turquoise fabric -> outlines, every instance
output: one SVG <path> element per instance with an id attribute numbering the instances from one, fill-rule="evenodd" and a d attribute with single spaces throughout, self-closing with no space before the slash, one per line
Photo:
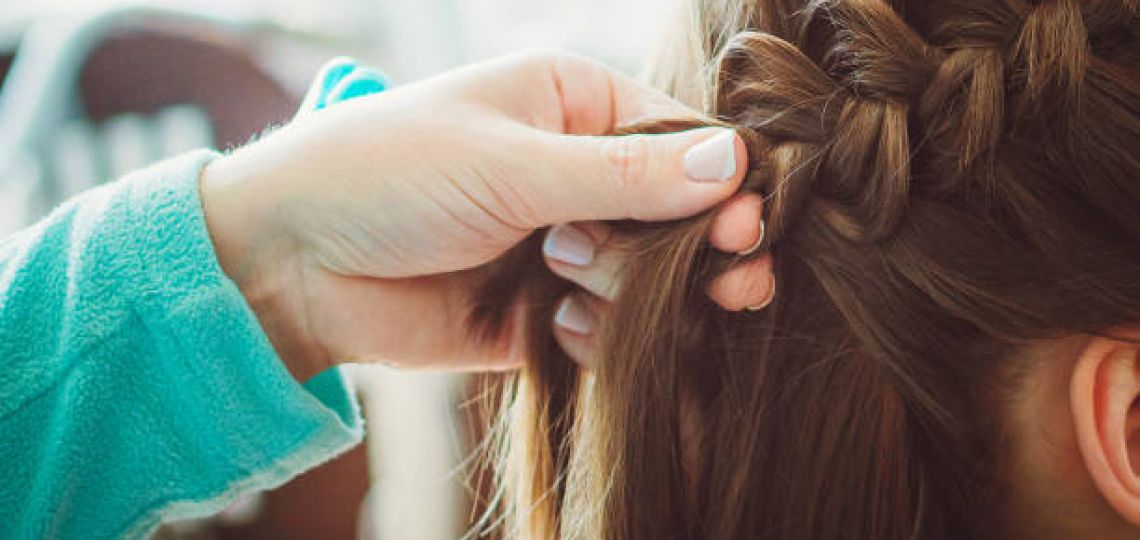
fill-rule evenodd
<path id="1" fill-rule="evenodd" d="M 390 85 L 389 77 L 378 71 L 358 64 L 355 60 L 348 58 L 337 58 L 327 63 L 318 74 L 305 99 L 301 108 L 302 114 L 323 109 L 333 104 L 386 90 Z"/>
<path id="2" fill-rule="evenodd" d="M 202 214 L 198 190 L 199 171 L 217 154 L 202 150 L 161 164 L 85 194 L 65 204 L 36 225 L 0 242 L 0 481 L 0 539 L 147 537 L 161 522 L 213 514 L 245 491 L 270 489 L 356 445 L 362 439 L 363 425 L 353 393 L 338 369 L 329 370 L 300 386 L 279 360 L 240 292 L 218 267 Z M 325 70 L 314 85 L 312 110 L 387 87 L 381 76 L 344 62 L 340 68 Z"/>

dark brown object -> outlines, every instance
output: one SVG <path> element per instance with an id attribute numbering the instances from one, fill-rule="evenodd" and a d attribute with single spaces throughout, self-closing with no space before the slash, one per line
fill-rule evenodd
<path id="1" fill-rule="evenodd" d="M 0 53 L 0 88 L 2 88 L 14 59 L 14 54 L 6 52 L 4 53 Z"/>
<path id="2" fill-rule="evenodd" d="M 339 540 L 355 540 L 363 502 L 368 489 L 368 458 L 366 445 L 362 444 L 330 462 L 305 473 L 276 490 L 264 493 L 262 512 L 254 522 L 239 526 L 217 526 L 214 532 L 219 540 L 303 540 L 316 539 Z"/>
<path id="3" fill-rule="evenodd" d="M 224 40 L 196 38 L 176 32 L 137 29 L 120 31 L 104 40 L 93 50 L 83 68 L 79 82 L 82 101 L 89 117 L 96 122 L 127 112 L 151 113 L 175 104 L 193 104 L 203 108 L 212 120 L 218 149 L 240 146 L 271 125 L 285 123 L 295 112 L 301 97 L 291 95 L 252 60 L 248 53 Z"/>

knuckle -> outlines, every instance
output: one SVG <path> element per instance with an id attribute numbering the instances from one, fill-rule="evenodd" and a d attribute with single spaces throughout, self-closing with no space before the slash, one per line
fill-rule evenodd
<path id="1" fill-rule="evenodd" d="M 505 140 L 501 153 L 497 152 L 486 162 L 483 168 L 475 170 L 471 177 L 478 181 L 477 185 L 482 188 L 480 192 L 486 194 L 487 200 L 482 202 L 486 207 L 494 209 L 503 223 L 514 229 L 527 231 L 547 223 L 546 209 L 550 206 L 544 203 L 540 192 L 535 190 L 531 184 L 513 180 L 539 174 L 538 170 L 526 164 L 520 169 L 517 160 L 512 157 L 509 152 L 518 149 L 525 155 L 542 155 L 546 148 L 526 138 L 510 138 Z"/>
<path id="2" fill-rule="evenodd" d="M 532 48 L 520 53 L 521 63 L 527 66 L 548 69 L 554 69 L 562 63 L 567 61 L 572 58 L 569 54 L 552 48 L 537 47 Z"/>
<path id="3" fill-rule="evenodd" d="M 611 170 L 610 179 L 614 195 L 624 202 L 640 191 L 646 181 L 646 173 L 649 166 L 650 152 L 648 141 L 644 135 L 631 135 L 606 139 L 601 146 L 603 157 Z"/>

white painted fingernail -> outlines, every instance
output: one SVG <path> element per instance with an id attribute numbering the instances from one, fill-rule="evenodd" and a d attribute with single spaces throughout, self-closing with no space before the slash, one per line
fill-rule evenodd
<path id="1" fill-rule="evenodd" d="M 543 251 L 546 256 L 564 263 L 576 266 L 586 266 L 594 259 L 595 247 L 590 237 L 580 230 L 572 225 L 566 224 L 555 225 L 548 233 L 543 244 Z"/>
<path id="2" fill-rule="evenodd" d="M 555 315 L 555 323 L 569 331 L 583 335 L 588 335 L 592 333 L 594 329 L 595 321 L 593 313 L 585 306 L 581 300 L 577 299 L 573 295 L 564 299 L 559 306 Z"/>
<path id="3" fill-rule="evenodd" d="M 736 135 L 733 130 L 725 128 L 722 132 L 694 146 L 687 151 L 684 157 L 684 164 L 686 172 L 690 179 L 701 182 L 716 182 L 728 180 L 734 177 L 737 169 L 736 146 Z"/>
<path id="4" fill-rule="evenodd" d="M 742 256 L 747 256 L 753 254 L 759 249 L 763 242 L 766 229 L 765 224 L 761 219 L 759 226 L 759 234 L 757 240 L 748 248 L 737 253 Z"/>

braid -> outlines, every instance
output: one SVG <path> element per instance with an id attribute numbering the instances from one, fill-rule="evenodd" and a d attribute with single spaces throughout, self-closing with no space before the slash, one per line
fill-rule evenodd
<path id="1" fill-rule="evenodd" d="M 579 376 L 544 324 L 569 286 L 542 272 L 539 237 L 512 252 L 485 286 L 475 322 L 502 328 L 507 297 L 520 293 L 530 307 L 529 363 L 517 391 L 517 431 L 530 445 L 509 444 L 513 519 L 529 537 L 649 538 L 1006 538 L 1010 490 L 1002 412 L 1022 345 L 1029 341 L 1074 333 L 1094 334 L 1140 319 L 1140 223 L 1135 214 L 1140 195 L 1140 74 L 1140 0 L 697 0 L 712 21 L 691 41 L 703 50 L 701 73 L 674 74 L 670 81 L 700 81 L 710 117 L 629 125 L 618 133 L 675 131 L 707 125 L 734 127 L 747 144 L 751 168 L 741 189 L 766 196 L 764 250 L 771 254 L 780 289 L 766 311 L 725 314 L 707 299 L 704 287 L 735 259 L 706 245 L 710 214 L 670 223 L 614 222 L 611 243 L 630 254 L 621 295 L 612 306 L 592 378 Z M 694 463 L 683 464 L 682 410 L 701 420 Z"/>
<path id="2" fill-rule="evenodd" d="M 822 64 L 843 86 L 859 97 L 877 100 L 889 99 L 908 100 L 920 94 L 926 87 L 933 72 L 937 69 L 938 53 L 931 47 L 882 0 L 859 0 L 853 1 L 831 2 L 825 12 L 827 21 L 836 29 L 835 44 Z"/>
<path id="3" fill-rule="evenodd" d="M 1013 63 L 1025 77 L 1022 105 L 1036 111 L 1041 111 L 1043 103 L 1053 107 L 1060 107 L 1068 113 L 1073 113 L 1079 99 L 1088 63 L 1088 35 L 1080 8 L 1075 0 L 1048 0 L 1031 9 L 1023 21 L 1011 55 Z"/>
<path id="4" fill-rule="evenodd" d="M 1076 132 L 1066 127 L 1078 115 L 1091 53 L 1088 20 L 1098 33 L 1125 32 L 1140 19 L 1138 0 L 1102 0 L 1082 7 L 1076 0 L 1047 0 L 1032 6 L 1023 0 L 982 3 L 959 0 L 932 3 L 907 11 L 908 2 L 895 2 L 895 9 L 882 0 L 815 0 L 792 10 L 788 2 L 765 2 L 754 16 L 754 24 L 771 32 L 745 31 L 727 40 L 717 59 L 715 117 L 755 133 L 770 143 L 765 152 L 773 159 L 793 159 L 797 162 L 767 165 L 766 180 L 754 182 L 775 201 L 769 212 L 771 243 L 796 221 L 793 213 L 816 208 L 843 237 L 862 242 L 887 238 L 904 214 L 912 185 L 910 129 L 918 127 L 931 148 L 931 168 L 958 172 L 924 179 L 920 189 L 936 194 L 977 187 L 991 196 L 999 190 L 993 168 L 997 149 L 1013 127 L 1010 118 L 1042 124 L 1024 129 L 1044 129 L 1064 135 Z M 1016 104 L 1016 117 L 1009 117 L 1008 102 Z M 785 144 L 796 144 L 795 150 L 778 151 Z"/>
<path id="5" fill-rule="evenodd" d="M 1140 0 L 1093 0 L 1083 5 L 1083 16 L 1085 25 L 1089 35 L 1090 43 L 1098 53 L 1106 56 L 1111 54 L 1112 50 L 1122 44 L 1130 44 L 1135 48 L 1135 34 L 1140 23 Z"/>
<path id="6" fill-rule="evenodd" d="M 813 36 L 806 30 L 798 34 L 804 39 L 833 43 L 814 61 L 799 47 L 771 34 L 745 31 L 730 40 L 719 57 L 716 116 L 759 135 L 774 145 L 766 153 L 766 181 L 759 183 L 774 201 L 769 210 L 769 242 L 777 241 L 808 202 L 837 233 L 854 241 L 873 241 L 889 236 L 905 213 L 910 182 L 909 98 L 920 93 L 937 67 L 938 53 L 921 39 L 885 4 L 872 0 L 848 2 L 814 2 L 801 13 L 824 18 L 826 26 L 807 20 L 801 28 L 830 28 L 830 33 Z"/>
<path id="7" fill-rule="evenodd" d="M 981 164 L 980 169 L 987 169 L 991 166 L 994 154 L 1005 131 L 1005 67 L 1004 56 L 997 48 L 987 47 L 957 49 L 946 55 L 927 91 L 919 100 L 918 115 L 928 130 L 928 137 L 947 144 L 931 145 L 941 150 L 941 161 L 957 161 L 956 168 L 961 174 L 973 170 L 975 164 Z M 953 186 L 932 186 L 932 188 L 952 189 Z M 958 178 L 948 178 L 955 183 Z"/>

